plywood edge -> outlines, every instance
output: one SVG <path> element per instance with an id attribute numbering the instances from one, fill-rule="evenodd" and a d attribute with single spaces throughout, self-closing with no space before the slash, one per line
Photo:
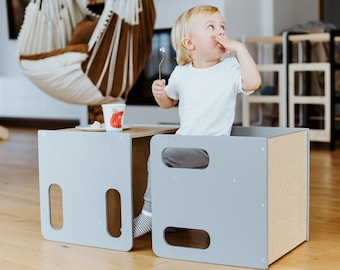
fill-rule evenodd
<path id="1" fill-rule="evenodd" d="M 309 199 L 309 142 L 307 129 L 300 131 L 268 139 L 268 263 L 270 264 L 290 251 L 300 244 L 308 239 Z"/>

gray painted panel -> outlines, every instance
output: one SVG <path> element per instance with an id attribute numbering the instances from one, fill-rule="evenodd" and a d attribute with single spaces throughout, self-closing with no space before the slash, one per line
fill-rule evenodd
<path id="1" fill-rule="evenodd" d="M 131 160 L 131 138 L 129 134 L 120 133 L 59 131 L 45 131 L 41 130 L 38 133 L 39 163 L 40 199 L 42 235 L 49 240 L 127 251 L 131 249 L 133 244 L 132 233 L 132 215 Z M 109 189 L 115 189 L 120 193 L 121 201 L 121 237 L 113 237 L 108 233 L 107 224 L 106 193 Z M 63 198 L 63 228 L 58 231 L 51 226 L 50 220 L 49 189 L 52 184 L 61 186 Z"/>
<path id="2" fill-rule="evenodd" d="M 157 135 L 152 138 L 151 149 L 151 165 L 153 208 L 153 248 L 157 256 L 189 260 L 246 267 L 267 268 L 267 252 L 268 246 L 267 231 L 267 142 L 265 138 L 237 137 L 211 137 L 189 136 Z M 179 147 L 202 148 L 208 152 L 210 159 L 209 166 L 204 170 L 170 168 L 164 165 L 160 158 L 162 150 L 167 147 Z M 169 226 L 205 230 L 210 236 L 210 246 L 206 249 L 202 249 L 174 246 L 167 243 L 163 236 L 163 230 Z"/>

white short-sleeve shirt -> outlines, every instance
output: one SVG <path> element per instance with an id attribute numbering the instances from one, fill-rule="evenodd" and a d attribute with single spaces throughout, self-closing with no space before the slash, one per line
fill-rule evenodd
<path id="1" fill-rule="evenodd" d="M 252 92 L 242 90 L 242 85 L 240 65 L 235 58 L 227 58 L 212 67 L 202 69 L 194 68 L 191 63 L 183 66 L 176 66 L 165 89 L 169 97 L 179 101 L 178 105 L 180 122 L 180 127 L 176 134 L 187 135 L 230 135 L 231 129 L 234 121 L 236 100 L 237 94 L 242 92 L 247 94 Z"/>

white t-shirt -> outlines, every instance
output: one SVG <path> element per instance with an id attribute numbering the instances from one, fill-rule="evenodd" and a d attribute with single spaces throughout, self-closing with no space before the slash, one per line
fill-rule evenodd
<path id="1" fill-rule="evenodd" d="M 212 67 L 202 69 L 194 68 L 191 63 L 183 66 L 176 66 L 169 79 L 168 84 L 165 89 L 169 97 L 179 101 L 178 105 L 180 122 L 180 127 L 176 134 L 185 135 L 230 135 L 235 115 L 235 107 L 237 94 L 242 92 L 247 94 L 252 92 L 242 90 L 242 86 L 240 65 L 235 58 L 227 58 Z"/>

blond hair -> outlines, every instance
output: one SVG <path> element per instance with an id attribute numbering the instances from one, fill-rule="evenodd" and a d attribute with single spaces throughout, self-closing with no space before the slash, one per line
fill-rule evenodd
<path id="1" fill-rule="evenodd" d="M 183 42 L 184 38 L 190 37 L 191 33 L 192 26 L 193 26 L 198 16 L 204 14 L 209 14 L 207 15 L 213 14 L 219 11 L 217 7 L 206 5 L 194 7 L 186 11 L 179 16 L 174 25 L 172 29 L 171 34 L 172 45 L 176 52 L 176 58 L 178 65 L 184 65 L 192 62 L 191 56 L 188 50 L 184 47 Z"/>

